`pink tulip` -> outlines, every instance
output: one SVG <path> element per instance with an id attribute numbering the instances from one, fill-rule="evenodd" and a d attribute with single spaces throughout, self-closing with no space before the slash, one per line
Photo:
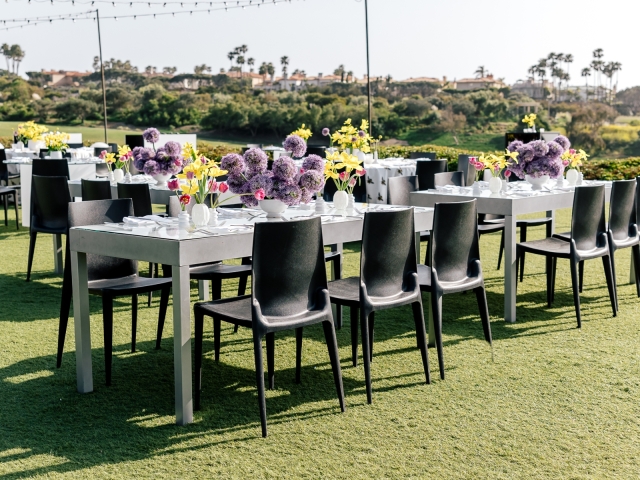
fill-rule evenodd
<path id="1" fill-rule="evenodd" d="M 357 175 L 361 177 L 365 175 L 366 174 L 366 170 L 365 169 L 361 169 L 361 170 L 356 172 Z"/>
<path id="2" fill-rule="evenodd" d="M 506 178 L 508 178 L 511 176 L 512 172 L 509 170 L 505 170 L 504 174 Z"/>
<path id="3" fill-rule="evenodd" d="M 348 175 L 346 171 L 344 171 L 339 174 L 339 178 L 342 182 L 343 181 L 347 180 L 348 176 Z"/>
<path id="4" fill-rule="evenodd" d="M 174 160 L 174 165 L 180 167 L 182 166 L 182 162 L 181 159 L 178 158 Z"/>
<path id="5" fill-rule="evenodd" d="M 260 201 L 265 199 L 265 193 L 264 189 L 260 188 L 254 194 L 255 198 Z"/>
<path id="6" fill-rule="evenodd" d="M 356 183 L 357 180 L 355 176 L 351 178 L 348 185 L 350 186 L 348 187 L 355 187 Z"/>
<path id="7" fill-rule="evenodd" d="M 190 171 L 186 173 L 186 178 L 189 180 L 193 180 L 195 177 L 195 173 L 192 171 Z"/>
<path id="8" fill-rule="evenodd" d="M 563 164 L 565 167 L 569 165 L 569 161 L 568 160 L 565 160 L 564 159 Z"/>
<path id="9" fill-rule="evenodd" d="M 176 179 L 172 179 L 167 182 L 167 185 L 170 191 L 176 191 L 180 188 L 179 181 L 176 177 Z"/>
<path id="10" fill-rule="evenodd" d="M 229 188 L 227 184 L 224 182 L 223 182 L 218 185 L 218 190 L 220 193 L 224 193 L 229 190 L 227 189 Z"/>
<path id="11" fill-rule="evenodd" d="M 211 193 L 215 193 L 218 189 L 218 184 L 214 179 L 210 180 L 208 186 L 209 186 L 209 190 Z"/>
<path id="12" fill-rule="evenodd" d="M 106 150 L 102 150 L 99 156 L 100 159 L 105 159 L 107 152 Z"/>

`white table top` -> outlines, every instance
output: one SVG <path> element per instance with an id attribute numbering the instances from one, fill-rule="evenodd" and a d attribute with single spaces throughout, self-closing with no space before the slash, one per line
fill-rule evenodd
<path id="1" fill-rule="evenodd" d="M 91 158 L 81 159 L 68 159 L 68 164 L 71 165 L 100 164 L 105 163 L 102 159 L 95 157 Z M 3 163 L 9 164 L 30 165 L 33 163 L 33 159 L 26 157 L 15 157 L 3 161 Z"/>

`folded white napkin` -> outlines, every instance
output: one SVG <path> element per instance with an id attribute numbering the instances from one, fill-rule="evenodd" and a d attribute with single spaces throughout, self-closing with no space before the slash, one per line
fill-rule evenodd
<path id="1" fill-rule="evenodd" d="M 160 224 L 163 225 L 170 225 L 176 222 L 178 218 L 171 218 L 161 217 L 157 215 L 149 215 L 142 217 L 126 217 L 122 220 L 124 224 L 132 227 L 153 226 Z"/>
<path id="2" fill-rule="evenodd" d="M 217 209 L 219 214 L 226 217 L 235 218 L 241 218 L 247 215 L 248 212 L 244 211 L 242 210 L 244 209 L 236 208 L 224 208 L 220 207 Z"/>

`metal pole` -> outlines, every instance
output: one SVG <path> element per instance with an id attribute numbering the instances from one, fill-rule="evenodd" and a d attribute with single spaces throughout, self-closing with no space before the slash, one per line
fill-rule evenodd
<path id="1" fill-rule="evenodd" d="M 96 15 L 98 30 L 99 50 L 101 77 L 102 84 L 103 102 L 104 126 L 104 133 L 105 143 L 108 143 L 107 126 L 107 114 L 106 95 L 105 76 L 103 62 L 101 42 L 100 23 L 99 16 L 99 12 L 97 8 Z"/>
<path id="2" fill-rule="evenodd" d="M 365 14 L 366 36 L 366 46 L 367 68 L 367 81 L 368 103 L 368 112 L 369 132 L 372 136 L 372 98 L 371 87 L 370 72 L 369 49 L 369 40 L 368 17 L 368 5 L 367 0 L 365 0 Z"/>

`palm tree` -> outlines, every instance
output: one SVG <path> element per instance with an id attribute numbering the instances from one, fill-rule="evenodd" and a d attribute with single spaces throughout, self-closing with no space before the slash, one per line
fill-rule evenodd
<path id="1" fill-rule="evenodd" d="M 211 67 L 206 65 L 207 64 L 201 64 L 203 65 L 198 65 L 194 67 L 194 72 L 196 75 L 200 75 L 205 73 L 206 72 L 211 72 L 212 70 L 212 68 Z"/>
<path id="2" fill-rule="evenodd" d="M 250 72 L 253 73 L 254 69 L 252 68 L 255 63 L 255 59 L 251 57 L 247 59 L 247 64 L 250 68 Z"/>
<path id="3" fill-rule="evenodd" d="M 600 98 L 600 90 L 601 84 L 600 79 L 600 75 L 604 66 L 604 62 L 601 60 L 593 60 L 590 65 L 591 69 L 597 74 L 594 77 L 594 88 L 596 95 L 596 99 L 599 100 Z"/>
<path id="4" fill-rule="evenodd" d="M 247 45 L 241 45 L 241 46 L 236 48 L 237 52 L 243 55 L 244 55 L 247 53 L 248 49 Z"/>
<path id="5" fill-rule="evenodd" d="M 267 68 L 267 72 L 270 76 L 272 84 L 273 83 L 275 76 L 275 68 L 273 64 L 274 63 L 269 62 L 266 67 Z"/>
<path id="6" fill-rule="evenodd" d="M 262 62 L 262 63 L 259 68 L 258 73 L 263 76 L 263 82 L 267 81 L 266 80 L 266 76 L 268 73 L 268 66 L 266 62 Z"/>
<path id="7" fill-rule="evenodd" d="M 591 69 L 587 67 L 583 68 L 581 72 L 581 76 L 585 78 L 585 99 L 588 100 L 589 93 L 588 88 L 588 77 L 591 76 Z"/>
<path id="8" fill-rule="evenodd" d="M 476 78 L 485 78 L 487 74 L 487 72 L 484 66 L 479 66 L 474 73 L 476 76 Z"/>
<path id="9" fill-rule="evenodd" d="M 341 78 L 341 82 L 344 82 L 345 73 L 346 71 L 344 65 L 339 65 L 339 67 L 338 68 L 334 70 L 334 75 L 342 77 Z"/>
<path id="10" fill-rule="evenodd" d="M 353 76 L 353 72 L 352 71 L 348 71 L 346 75 L 347 77 L 347 81 L 348 83 Z"/>
<path id="11" fill-rule="evenodd" d="M 25 53 L 18 44 L 13 44 L 10 49 L 11 58 L 13 62 L 13 69 L 16 76 L 18 73 L 20 63 L 24 57 Z"/>
<path id="12" fill-rule="evenodd" d="M 235 58 L 236 54 L 236 52 L 229 52 L 227 55 L 228 58 L 230 62 L 231 66 L 230 68 L 234 67 L 233 66 L 233 59 Z"/>
<path id="13" fill-rule="evenodd" d="M 7 70 L 9 73 L 10 69 L 10 63 L 9 65 L 11 47 L 6 43 L 4 43 L 0 48 L 0 53 L 5 57 L 7 65 Z"/>
<path id="14" fill-rule="evenodd" d="M 164 67 L 163 70 L 163 74 L 169 75 L 173 75 L 176 73 L 177 69 L 177 67 Z"/>
<path id="15" fill-rule="evenodd" d="M 287 65 L 289 65 L 289 59 L 287 56 L 283 56 L 280 60 L 282 66 L 283 76 L 286 77 L 287 73 Z"/>
<path id="16" fill-rule="evenodd" d="M 239 55 L 236 60 L 236 62 L 239 66 L 240 70 L 240 75 L 242 79 L 243 73 L 243 66 L 245 63 L 245 57 L 241 55 Z"/>

